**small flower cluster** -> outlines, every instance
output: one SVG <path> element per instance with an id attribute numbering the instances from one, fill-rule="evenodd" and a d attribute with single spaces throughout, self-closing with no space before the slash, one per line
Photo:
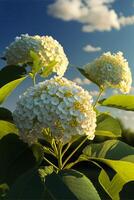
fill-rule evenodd
<path id="1" fill-rule="evenodd" d="M 27 34 L 23 34 L 19 37 L 16 37 L 15 41 L 12 43 L 11 43 L 9 47 L 7 47 L 4 57 L 6 58 L 7 62 L 9 65 L 16 64 L 23 64 L 32 62 L 32 58 L 30 54 L 31 51 L 33 51 L 39 56 L 42 67 L 48 66 L 48 65 L 54 61 L 55 63 L 54 67 L 53 68 L 53 72 L 57 73 L 59 76 L 63 76 L 67 68 L 68 64 L 68 60 L 64 52 L 63 48 L 59 43 L 59 42 L 55 40 L 50 36 L 37 36 L 39 35 L 34 36 L 30 36 Z"/>
<path id="2" fill-rule="evenodd" d="M 43 129 L 48 128 L 51 130 L 52 135 L 55 139 L 63 141 L 64 143 L 70 140 L 73 135 L 80 135 L 82 136 L 87 135 L 90 140 L 94 139 L 94 135 L 96 124 L 96 115 L 93 109 L 92 104 L 92 98 L 87 91 L 78 86 L 73 82 L 65 78 L 55 77 L 40 83 L 30 88 L 22 95 L 17 103 L 16 109 L 13 114 L 14 120 L 17 126 L 20 131 L 20 135 L 22 139 L 26 142 L 30 143 L 39 138 L 43 138 L 42 131 Z"/>
<path id="3" fill-rule="evenodd" d="M 120 89 L 122 93 L 127 93 L 130 91 L 132 82 L 131 72 L 129 66 L 128 67 L 128 62 L 124 59 L 122 51 L 112 55 L 109 51 L 108 53 L 105 53 L 97 59 L 91 63 L 86 65 L 85 67 L 85 71 L 89 78 L 91 80 L 97 84 L 101 87 L 106 89 L 107 88 L 109 87 L 116 88 Z"/>

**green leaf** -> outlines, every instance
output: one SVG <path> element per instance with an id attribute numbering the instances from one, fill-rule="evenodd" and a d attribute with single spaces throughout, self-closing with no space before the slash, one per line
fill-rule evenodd
<path id="1" fill-rule="evenodd" d="M 134 156 L 133 158 L 134 152 L 134 148 L 130 146 L 125 143 L 118 140 L 108 140 L 106 141 L 101 143 L 91 144 L 87 146 L 83 149 L 83 154 L 89 157 L 105 158 L 110 159 L 117 160 L 121 160 L 119 159 L 125 160 L 130 162 L 134 162 Z"/>
<path id="2" fill-rule="evenodd" d="M 10 133 L 14 133 L 18 134 L 18 130 L 14 124 L 7 121 L 0 120 L 0 139 L 6 135 Z"/>
<path id="3" fill-rule="evenodd" d="M 27 72 L 26 71 L 24 67 L 20 66 L 19 66 L 10 65 L 6 66 L 0 70 L 0 87 L 1 87 L 8 83 L 12 81 L 20 78 L 25 75 L 26 75 Z"/>
<path id="4" fill-rule="evenodd" d="M 125 184 L 131 181 L 134 181 L 134 164 L 130 162 L 122 161 L 118 161 L 106 159 L 100 158 L 92 158 L 90 159 L 94 161 L 98 164 L 103 163 L 110 167 L 111 168 L 116 172 L 115 176 L 110 180 L 105 170 L 103 169 L 102 168 L 99 178 L 100 183 L 107 192 L 111 197 L 113 199 L 119 200 L 120 199 L 119 194 L 120 193 L 122 189 Z"/>
<path id="5" fill-rule="evenodd" d="M 0 107 L 0 120 L 3 120 L 12 122 L 13 120 L 13 119 L 11 111 L 3 107 Z"/>
<path id="6" fill-rule="evenodd" d="M 98 123 L 97 121 L 97 127 L 95 133 L 95 135 L 100 136 L 115 137 L 120 137 L 121 135 L 121 129 L 119 121 L 111 116 L 107 114 L 102 114 L 98 116 L 97 119 Z"/>
<path id="7" fill-rule="evenodd" d="M 28 145 L 22 142 L 17 135 L 13 134 L 8 134 L 0 140 L 0 184 L 5 183 L 9 185 L 9 186 L 13 184 L 18 177 L 27 171 L 37 166 L 40 162 L 41 161 L 37 159 L 38 158 L 40 159 L 40 156 L 37 156 L 37 151 L 36 153 L 36 157 L 35 156 L 35 148 L 34 151 L 34 155 L 32 151 L 28 146 Z"/>
<path id="8" fill-rule="evenodd" d="M 100 198 L 96 190 L 90 180 L 83 174 L 77 171 L 73 170 L 63 170 L 65 171 L 60 171 L 58 174 L 54 173 L 46 177 L 45 185 L 46 191 L 46 193 L 45 198 L 48 194 L 50 198 L 48 199 L 53 200 L 63 200 L 67 199 L 80 200 L 100 200 Z"/>
<path id="9" fill-rule="evenodd" d="M 115 140 L 107 140 L 109 141 L 104 141 L 106 142 L 96 144 L 94 143 L 87 146 L 83 149 L 83 154 L 89 157 L 96 157 L 105 158 L 107 154 L 107 152 L 117 144 L 117 141 Z"/>
<path id="10" fill-rule="evenodd" d="M 121 160 L 123 161 L 132 162 L 134 163 L 134 155 L 130 155 L 125 157 L 124 156 Z"/>
<path id="11" fill-rule="evenodd" d="M 90 75 L 86 73 L 84 69 L 80 68 L 77 68 L 80 73 L 89 80 L 94 83 L 99 87 L 100 87 L 96 81 L 95 83 L 95 79 L 94 81 L 91 76 L 88 76 Z"/>
<path id="12" fill-rule="evenodd" d="M 52 74 L 54 66 L 55 66 L 57 62 L 56 61 L 52 61 L 52 62 L 48 64 L 48 65 L 44 67 L 42 72 L 41 75 L 43 77 L 47 77 L 51 74 Z"/>
<path id="13" fill-rule="evenodd" d="M 117 140 L 117 142 L 115 139 L 116 144 L 115 142 L 115 145 L 112 146 L 111 149 L 110 148 L 106 155 L 106 158 L 116 160 L 124 159 L 125 161 L 125 157 L 134 155 L 134 147 L 131 146 L 123 142 Z M 134 161 L 134 159 L 130 160 L 130 156 L 129 159 L 129 161 L 132 162 Z"/>
<path id="14" fill-rule="evenodd" d="M 33 52 L 35 51 L 30 51 L 30 55 L 33 61 L 32 68 L 32 73 L 34 74 L 38 72 L 39 72 L 39 71 L 42 67 L 40 60 L 40 58 L 37 53 Z"/>
<path id="15" fill-rule="evenodd" d="M 101 106 L 105 106 L 112 107 L 124 110 L 130 111 L 134 111 L 134 95 L 121 95 L 117 94 L 119 95 L 114 95 L 106 99 L 104 99 L 100 101 L 99 102 Z"/>
<path id="16" fill-rule="evenodd" d="M 0 89 L 0 104 L 2 104 L 7 98 L 11 93 L 21 82 L 25 80 L 26 77 L 24 77 L 13 81 L 9 83 L 8 83 L 2 87 Z"/>
<path id="17" fill-rule="evenodd" d="M 44 183 L 39 175 L 38 171 L 36 170 L 32 170 L 28 172 L 27 172 L 20 177 L 19 177 L 11 188 L 8 194 L 8 195 L 7 199 L 10 200 L 35 200 L 33 199 L 38 200 L 45 199 L 44 196 Z"/>
<path id="18" fill-rule="evenodd" d="M 36 160 L 36 165 L 40 165 L 44 157 L 44 150 L 42 145 L 38 143 L 34 144 L 31 146 L 31 148 L 33 153 Z"/>

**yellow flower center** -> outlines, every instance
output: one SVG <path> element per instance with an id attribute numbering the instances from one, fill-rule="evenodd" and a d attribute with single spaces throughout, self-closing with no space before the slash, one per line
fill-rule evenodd
<path id="1" fill-rule="evenodd" d="M 74 107 L 75 109 L 80 111 L 81 112 L 85 112 L 86 111 L 83 105 L 77 101 L 77 102 L 74 103 Z"/>
<path id="2" fill-rule="evenodd" d="M 70 126 L 72 127 L 76 127 L 78 125 L 78 121 L 77 123 L 76 119 L 72 119 L 69 123 Z"/>

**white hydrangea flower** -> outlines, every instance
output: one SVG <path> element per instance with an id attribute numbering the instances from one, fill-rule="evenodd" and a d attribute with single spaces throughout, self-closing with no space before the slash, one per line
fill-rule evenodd
<path id="1" fill-rule="evenodd" d="M 123 54 L 122 52 L 118 52 L 117 54 L 113 54 L 113 56 L 110 52 L 106 52 L 108 53 L 105 53 L 97 59 L 91 63 L 87 64 L 84 69 L 85 71 L 85 72 L 89 78 L 91 80 L 100 86 L 104 88 L 108 88 L 109 87 L 113 88 L 117 88 L 121 90 L 121 92 L 126 93 L 128 93 L 129 92 L 131 88 L 132 80 L 131 72 L 126 59 L 124 59 Z"/>
<path id="2" fill-rule="evenodd" d="M 54 39 L 50 36 L 40 36 L 36 35 L 34 36 L 30 36 L 27 34 L 23 34 L 19 37 L 16 37 L 15 41 L 12 43 L 11 43 L 9 47 L 7 47 L 4 57 L 6 58 L 7 62 L 9 65 L 16 64 L 23 64 L 27 63 L 32 62 L 32 57 L 30 56 L 30 52 L 32 51 L 36 53 L 39 56 L 40 60 L 41 63 L 43 67 L 47 66 L 54 61 L 56 63 L 53 68 L 53 72 L 56 72 L 59 76 L 63 76 L 67 68 L 68 64 L 68 60 L 64 52 L 64 51 L 63 47 L 59 44 L 59 42 Z"/>
<path id="3" fill-rule="evenodd" d="M 87 135 L 90 140 L 94 139 L 94 135 L 96 124 L 96 114 L 91 104 L 92 98 L 89 93 L 79 86 L 78 86 L 73 82 L 65 78 L 55 77 L 40 83 L 35 86 L 30 88 L 20 97 L 15 110 L 13 113 L 13 117 L 15 122 L 17 126 L 20 131 L 20 135 L 23 140 L 31 143 L 39 138 L 43 138 L 42 131 L 43 128 L 48 128 L 52 131 L 52 135 L 55 139 L 63 141 L 64 143 L 70 140 L 73 135 Z"/>

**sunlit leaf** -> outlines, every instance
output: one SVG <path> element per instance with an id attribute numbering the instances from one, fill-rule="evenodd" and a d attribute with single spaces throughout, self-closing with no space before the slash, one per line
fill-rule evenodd
<path id="1" fill-rule="evenodd" d="M 114 95 L 109 97 L 109 98 L 99 101 L 99 102 L 101 106 L 105 106 L 112 107 L 125 110 L 130 111 L 134 111 L 134 95 L 123 95 L 117 94 L 119 95 Z"/>
<path id="2" fill-rule="evenodd" d="M 42 67 L 40 60 L 40 58 L 36 52 L 32 51 L 30 51 L 30 55 L 32 59 L 32 63 L 33 61 L 32 66 L 32 73 L 34 74 L 38 72 L 39 72 L 39 71 Z"/>
<path id="3" fill-rule="evenodd" d="M 49 193 L 50 200 L 69 199 L 78 200 L 100 200 L 100 198 L 95 188 L 89 179 L 83 174 L 77 171 L 73 170 L 62 170 L 64 171 L 60 171 L 58 174 L 54 173 L 46 177 L 45 185 L 46 187 L 46 195 L 48 195 Z"/>
<path id="4" fill-rule="evenodd" d="M 10 133 L 14 133 L 18 134 L 18 130 L 14 124 L 7 121 L 0 120 L 0 139 L 6 135 Z"/>
<path id="5" fill-rule="evenodd" d="M 134 164 L 130 162 L 113 160 L 106 159 L 100 158 L 92 158 L 90 159 L 100 164 L 101 163 L 103 163 L 107 165 L 111 168 L 116 172 L 115 176 L 114 176 L 111 181 L 108 177 L 108 176 L 104 170 L 105 169 L 102 169 L 100 174 L 99 179 L 100 182 L 103 187 L 112 198 L 113 199 L 120 200 L 119 193 L 120 193 L 122 189 L 125 184 L 131 181 L 134 181 Z"/>
<path id="6" fill-rule="evenodd" d="M 44 67 L 42 72 L 41 75 L 43 77 L 47 77 L 51 74 L 52 74 L 54 66 L 55 66 L 57 62 L 56 61 L 52 61 L 52 62 L 48 64 L 48 65 Z"/>
<path id="7" fill-rule="evenodd" d="M 83 154 L 90 157 L 96 157 L 105 158 L 107 154 L 107 153 L 113 146 L 117 145 L 117 141 L 115 140 L 107 140 L 109 141 L 104 141 L 106 142 L 96 144 L 94 143 L 87 146 L 83 149 Z"/>
<path id="8" fill-rule="evenodd" d="M 134 156 L 134 148 L 125 143 L 118 140 L 107 140 L 107 141 L 100 143 L 93 143 L 89 145 L 86 146 L 83 150 L 83 154 L 87 156 L 87 157 L 91 157 L 104 158 L 115 160 L 120 160 L 120 159 L 132 162 L 134 161 L 133 154 Z"/>
<path id="9" fill-rule="evenodd" d="M 121 135 L 121 129 L 119 121 L 111 116 L 107 114 L 102 114 L 98 116 L 97 119 L 98 120 L 96 129 L 95 134 L 96 135 L 100 136 L 115 137 L 120 137 Z"/>
<path id="10" fill-rule="evenodd" d="M 0 88 L 0 104 L 2 104 L 7 98 L 11 93 L 20 83 L 26 79 L 26 77 L 22 77 L 24 78 L 20 78 L 11 82 L 7 83 L 7 84 Z"/>

